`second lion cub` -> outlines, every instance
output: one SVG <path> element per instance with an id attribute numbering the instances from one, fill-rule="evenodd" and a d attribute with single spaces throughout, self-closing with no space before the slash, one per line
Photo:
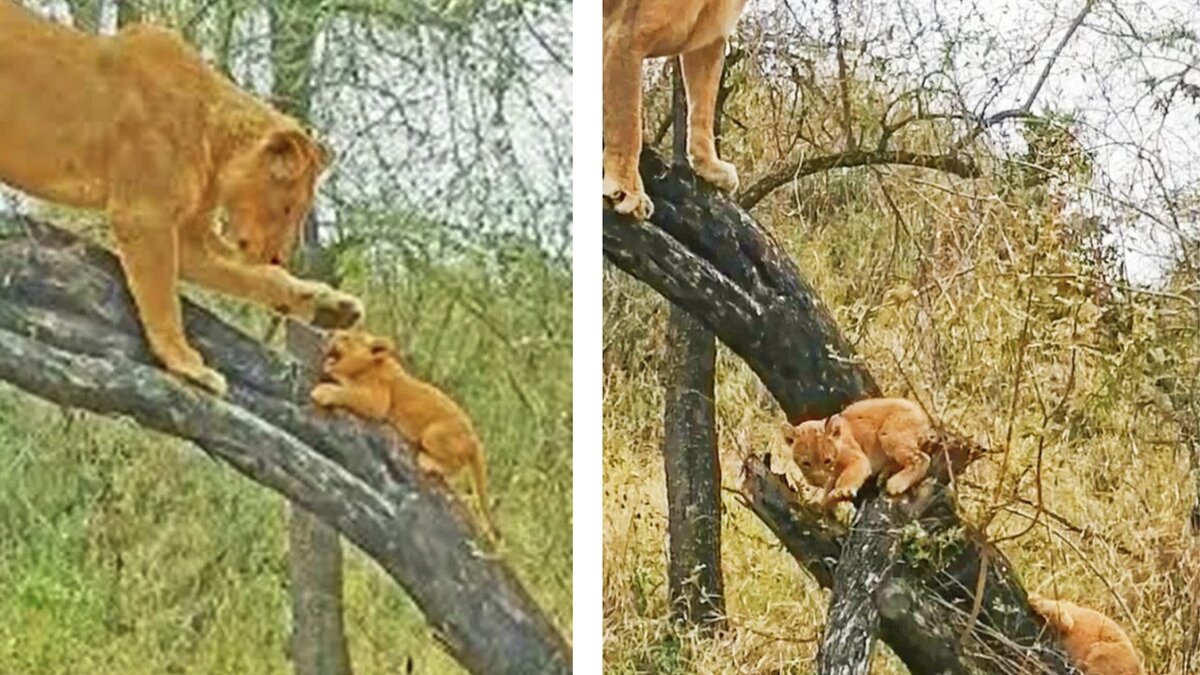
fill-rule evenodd
<path id="1" fill-rule="evenodd" d="M 1112 619 L 1093 609 L 1062 600 L 1052 600 L 1031 594 L 1029 601 L 1031 607 L 1057 630 L 1064 646 L 1075 665 L 1084 675 L 1146 675 L 1132 641 L 1122 628 Z"/>
<path id="2" fill-rule="evenodd" d="M 409 374 L 396 358 L 394 344 L 388 339 L 357 331 L 335 331 L 329 343 L 323 370 L 334 382 L 317 384 L 311 393 L 312 400 L 319 406 L 343 408 L 366 419 L 387 422 L 417 451 L 416 462 L 421 469 L 451 478 L 464 468 L 470 469 L 480 509 L 491 533 L 497 533 L 488 505 L 486 467 L 482 446 L 466 413 L 440 389 Z"/>
<path id="3" fill-rule="evenodd" d="M 931 460 L 920 447 L 932 431 L 932 423 L 921 407 L 912 401 L 899 398 L 875 398 L 853 403 L 841 412 L 823 420 L 813 420 L 794 426 L 785 422 L 781 431 L 792 450 L 795 461 L 810 484 L 825 489 L 823 500 L 826 505 L 852 499 L 871 476 L 884 472 L 894 472 L 885 484 L 888 495 L 902 494 L 925 477 Z"/>

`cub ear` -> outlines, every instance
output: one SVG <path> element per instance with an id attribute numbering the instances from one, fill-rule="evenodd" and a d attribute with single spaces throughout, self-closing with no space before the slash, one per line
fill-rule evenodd
<path id="1" fill-rule="evenodd" d="M 312 146 L 313 142 L 304 132 L 292 129 L 272 131 L 264 142 L 262 151 L 265 157 L 270 176 L 274 179 L 284 181 L 294 180 L 302 175 L 311 160 L 305 150 L 306 146 Z"/>
<path id="2" fill-rule="evenodd" d="M 369 343 L 369 350 L 372 356 L 379 360 L 394 353 L 395 349 L 395 345 L 391 339 L 384 337 L 372 337 Z"/>
<path id="3" fill-rule="evenodd" d="M 795 427 L 785 420 L 780 426 L 780 431 L 786 442 L 791 443 L 796 439 L 796 431 Z"/>
<path id="4" fill-rule="evenodd" d="M 837 413 L 827 418 L 826 420 L 824 429 L 826 433 L 835 438 L 840 437 L 843 429 L 843 419 Z"/>

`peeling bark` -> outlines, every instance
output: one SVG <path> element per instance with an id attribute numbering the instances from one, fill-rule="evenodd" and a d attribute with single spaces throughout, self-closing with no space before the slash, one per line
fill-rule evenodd
<path id="1" fill-rule="evenodd" d="M 896 503 L 864 489 L 857 504 L 859 525 L 849 531 L 814 509 L 799 506 L 797 496 L 753 456 L 744 465 L 743 498 L 819 583 L 833 588 L 829 632 L 821 656 L 824 672 L 865 672 L 874 630 L 914 673 L 1012 673 L 1014 665 L 1029 673 L 1072 673 L 1061 648 L 1042 635 L 1042 622 L 1030 611 L 1022 587 L 1002 554 L 960 521 L 946 485 L 948 476 L 961 470 L 971 458 L 971 444 L 944 430 L 932 447 L 938 481 L 927 481 L 920 493 Z M 882 394 L 811 287 L 801 277 L 790 259 L 744 210 L 697 179 L 684 167 L 667 167 L 649 150 L 642 154 L 642 176 L 656 209 L 651 223 L 636 223 L 609 210 L 604 211 L 604 251 L 607 259 L 704 323 L 760 377 L 793 423 L 825 417 L 860 399 Z M 971 622 L 975 585 L 981 571 L 987 575 L 980 615 Z M 847 628 L 860 627 L 865 635 L 849 640 L 840 639 Z M 831 652 L 839 645 L 851 647 L 843 656 Z"/>
<path id="2" fill-rule="evenodd" d="M 146 427 L 189 440 L 246 476 L 278 492 L 323 520 L 377 561 L 411 596 L 449 652 L 471 673 L 570 673 L 569 648 L 546 614 L 535 603 L 506 564 L 487 551 L 469 513 L 441 482 L 420 473 L 402 443 L 374 425 L 365 425 L 343 414 L 320 414 L 306 401 L 313 374 L 306 366 L 270 350 L 190 302 L 184 308 L 185 326 L 195 347 L 230 379 L 227 399 L 217 399 L 180 382 L 155 365 L 147 349 L 122 276 L 113 256 L 68 234 L 28 220 L 0 217 L 0 378 L 46 400 L 103 414 L 129 416 Z"/>

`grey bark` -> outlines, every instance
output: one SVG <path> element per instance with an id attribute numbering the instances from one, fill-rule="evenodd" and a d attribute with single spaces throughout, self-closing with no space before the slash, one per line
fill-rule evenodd
<path id="1" fill-rule="evenodd" d="M 724 624 L 724 590 L 721 563 L 721 480 L 715 425 L 714 382 L 716 347 L 713 332 L 673 305 L 669 314 L 667 331 L 669 348 L 663 363 L 663 378 L 665 389 L 663 453 L 667 485 L 669 554 L 668 567 L 668 589 L 672 616 L 679 621 L 696 626 L 706 632 L 721 629 Z M 674 69 L 673 151 L 675 163 L 687 164 L 687 110 L 678 60 Z"/>
<path id="2" fill-rule="evenodd" d="M 1058 645 L 1042 634 L 1043 624 L 1028 607 L 1023 589 L 1004 557 L 960 521 L 944 489 L 906 509 L 865 489 L 858 503 L 860 525 L 879 524 L 879 530 L 860 526 L 835 536 L 824 516 L 810 510 L 788 508 L 796 499 L 782 484 L 773 487 L 774 501 L 759 493 L 762 461 L 752 457 L 744 468 L 747 479 L 743 491 L 748 504 L 773 529 L 804 568 L 833 588 L 829 631 L 821 657 L 827 668 L 850 668 L 843 672 L 862 672 L 876 625 L 882 638 L 913 672 L 1011 673 L 1013 664 L 1025 664 L 1026 672 L 1074 673 Z M 817 296 L 784 253 L 744 210 L 694 177 L 685 167 L 667 168 L 651 151 L 642 154 L 642 175 L 656 208 L 652 223 L 635 223 L 606 209 L 604 213 L 604 253 L 610 262 L 648 285 L 706 325 L 753 368 L 793 423 L 824 417 L 861 398 L 880 396 L 879 390 Z M 922 573 L 898 575 L 906 553 L 923 542 L 944 542 L 947 546 Z M 972 447 L 944 430 L 941 441 L 952 465 L 962 466 Z M 971 621 L 976 581 L 982 571 L 986 576 L 980 615 Z M 865 638 L 839 641 L 842 629 L 860 628 Z M 822 532 L 830 538 L 824 547 L 805 545 Z M 918 610 L 933 612 L 926 621 L 893 624 L 923 614 Z M 824 558 L 836 542 L 838 558 Z M 947 639 L 970 630 L 966 640 Z M 868 584 L 854 577 L 872 578 Z"/>
<path id="3" fill-rule="evenodd" d="M 488 549 L 469 512 L 444 485 L 421 474 L 403 443 L 382 429 L 340 413 L 328 414 L 315 410 L 306 399 L 315 375 L 309 365 L 272 351 L 188 301 L 184 308 L 185 328 L 196 349 L 229 379 L 230 393 L 221 400 L 180 382 L 156 365 L 147 348 L 117 262 L 111 254 L 81 243 L 77 238 L 26 219 L 0 218 L 0 379 L 50 401 L 103 414 L 128 416 L 147 428 L 187 439 L 248 477 L 280 493 L 322 519 L 375 560 L 409 594 L 449 653 L 471 673 L 569 673 L 570 651 L 557 629 L 524 589 L 511 569 Z"/>

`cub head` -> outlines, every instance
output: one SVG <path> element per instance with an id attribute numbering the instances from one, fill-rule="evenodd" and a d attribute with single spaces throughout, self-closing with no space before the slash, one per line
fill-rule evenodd
<path id="1" fill-rule="evenodd" d="M 394 355 L 395 345 L 390 339 L 373 335 L 359 331 L 348 331 L 340 330 L 334 332 L 329 342 L 323 366 L 323 372 L 337 380 L 351 379 L 383 363 Z"/>
<path id="2" fill-rule="evenodd" d="M 221 176 L 221 201 L 228 218 L 227 233 L 246 261 L 251 263 L 283 265 L 289 256 L 312 205 L 316 180 L 330 162 L 329 152 L 310 135 L 297 126 L 283 126 L 268 133 L 251 147 L 232 160 Z"/>
<path id="3" fill-rule="evenodd" d="M 780 427 L 785 441 L 791 446 L 794 461 L 799 467 L 807 482 L 816 487 L 824 487 L 834 472 L 837 456 L 837 450 L 831 442 L 826 431 L 827 420 L 810 420 L 794 426 L 786 422 Z"/>

